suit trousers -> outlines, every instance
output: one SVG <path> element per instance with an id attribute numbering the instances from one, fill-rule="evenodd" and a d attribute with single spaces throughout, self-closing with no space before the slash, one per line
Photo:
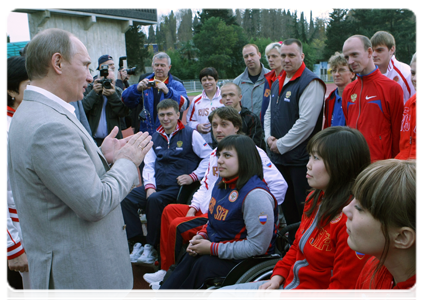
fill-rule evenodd
<path id="1" fill-rule="evenodd" d="M 161 285 L 160 289 L 198 289 L 204 284 L 207 279 L 227 276 L 231 269 L 242 260 L 231 260 L 221 259 L 216 256 L 204 255 L 191 256 L 186 253 L 181 261 L 165 282 Z"/>
<path id="2" fill-rule="evenodd" d="M 158 186 L 155 193 L 151 194 L 147 200 L 146 195 L 146 191 L 144 186 L 137 187 L 132 190 L 121 203 L 122 211 L 126 227 L 127 238 L 130 239 L 142 235 L 142 225 L 139 218 L 138 209 L 142 209 L 145 210 L 147 221 L 147 234 L 146 241 L 156 249 L 159 242 L 160 232 L 161 216 L 164 208 L 169 204 L 175 201 L 180 187 L 175 185 L 176 186 Z"/>

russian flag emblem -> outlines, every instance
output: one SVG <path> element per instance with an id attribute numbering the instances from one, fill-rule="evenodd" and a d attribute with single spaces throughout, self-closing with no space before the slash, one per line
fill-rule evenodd
<path id="1" fill-rule="evenodd" d="M 267 215 L 260 215 L 259 217 L 259 221 L 262 225 L 266 224 L 268 217 Z"/>
<path id="2" fill-rule="evenodd" d="M 204 143 L 203 146 L 207 146 L 207 143 Z"/>
<path id="3" fill-rule="evenodd" d="M 271 166 L 272 168 L 272 164 L 269 162 L 266 166 L 270 168 Z"/>

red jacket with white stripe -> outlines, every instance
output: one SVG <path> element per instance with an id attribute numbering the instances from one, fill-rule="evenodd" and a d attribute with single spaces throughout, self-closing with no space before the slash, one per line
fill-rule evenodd
<path id="1" fill-rule="evenodd" d="M 416 93 L 411 81 L 411 71 L 410 66 L 397 60 L 393 55 L 389 63 L 387 71 L 384 75 L 393 80 L 399 84 L 403 90 L 403 99 L 405 104 L 408 99 Z"/>
<path id="2" fill-rule="evenodd" d="M 358 79 L 348 84 L 344 90 L 342 100 L 342 106 L 347 126 L 359 130 L 364 136 L 369 147 L 372 162 L 385 159 L 393 158 L 399 153 L 399 146 L 400 132 L 403 109 L 403 93 L 400 85 L 381 74 L 380 70 L 377 68 L 369 74 L 363 75 L 357 75 Z"/>
<path id="3" fill-rule="evenodd" d="M 395 158 L 404 160 L 409 159 L 416 159 L 416 94 L 414 94 L 406 103 L 404 107 L 403 117 L 401 126 L 400 139 L 400 143 L 399 145 L 400 151 Z"/>
<path id="4" fill-rule="evenodd" d="M 348 235 L 346 227 L 347 216 L 342 212 L 329 223 L 319 230 L 316 218 L 320 205 L 313 212 L 309 218 L 303 213 L 301 223 L 296 233 L 294 242 L 285 256 L 279 260 L 273 270 L 272 276 L 278 275 L 285 278 L 283 285 L 284 289 L 353 289 L 362 268 L 370 256 L 357 253 L 350 248 L 347 243 Z M 310 198 L 312 193 L 310 193 L 305 203 L 304 212 L 310 209 L 312 201 Z M 323 192 L 321 192 L 319 202 L 323 196 Z"/>
<path id="5" fill-rule="evenodd" d="M 7 175 L 7 238 L 7 260 L 13 259 L 21 255 L 25 252 L 22 243 L 21 235 L 22 236 L 19 220 L 9 180 L 9 175 Z M 9 128 L 11 123 L 13 114 L 14 114 L 15 110 L 7 106 L 7 138 L 8 136 Z"/>
<path id="6" fill-rule="evenodd" d="M 221 99 L 221 94 L 218 86 L 216 92 L 212 99 L 209 99 L 204 91 L 199 95 L 194 98 L 191 102 L 188 110 L 186 116 L 186 124 L 197 131 L 197 125 L 205 123 L 209 123 L 208 117 L 211 112 L 216 109 L 220 107 L 224 106 Z M 212 140 L 211 131 L 206 134 L 201 134 L 207 143 L 212 144 Z"/>

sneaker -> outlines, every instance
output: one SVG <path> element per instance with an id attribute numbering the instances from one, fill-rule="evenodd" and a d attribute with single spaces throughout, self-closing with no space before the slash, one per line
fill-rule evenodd
<path id="1" fill-rule="evenodd" d="M 138 259 L 137 262 L 140 263 L 149 264 L 153 264 L 158 258 L 158 254 L 154 247 L 148 244 L 146 244 L 144 248 L 144 250 L 142 254 Z"/>
<path id="2" fill-rule="evenodd" d="M 158 270 L 157 272 L 153 273 L 147 273 L 143 275 L 144 280 L 148 283 L 161 282 L 164 278 L 166 274 L 166 271 L 164 270 Z"/>
<path id="3" fill-rule="evenodd" d="M 154 282 L 149 285 L 151 289 L 156 290 L 160 289 L 160 282 Z"/>
<path id="4" fill-rule="evenodd" d="M 130 255 L 130 259 L 133 263 L 137 262 L 138 258 L 142 255 L 144 248 L 141 243 L 136 243 L 133 248 L 133 250 L 131 254 Z"/>

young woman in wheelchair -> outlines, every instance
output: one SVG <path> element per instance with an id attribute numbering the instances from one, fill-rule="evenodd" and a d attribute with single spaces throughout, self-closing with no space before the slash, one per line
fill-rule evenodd
<path id="1" fill-rule="evenodd" d="M 273 253 L 278 221 L 277 203 L 263 179 L 263 169 L 260 156 L 252 139 L 243 135 L 230 135 L 220 141 L 217 150 L 220 177 L 212 192 L 208 214 L 208 222 L 200 232 L 191 239 L 186 254 L 166 281 L 161 285 L 160 289 L 193 289 L 200 288 L 208 278 L 225 277 L 233 267 L 242 260 L 253 256 Z"/>
<path id="2" fill-rule="evenodd" d="M 366 255 L 361 255 L 350 249 L 347 243 L 348 236 L 345 224 L 348 217 L 341 211 L 352 199 L 351 188 L 357 175 L 370 164 L 370 153 L 366 142 L 363 136 L 359 131 L 346 127 L 330 127 L 316 134 L 309 142 L 307 148 L 309 155 L 306 177 L 312 190 L 306 199 L 303 216 L 295 237 L 295 241 L 287 253 L 275 266 L 270 280 L 228 286 L 224 289 L 354 289 L 358 275 L 367 259 Z"/>
<path id="3" fill-rule="evenodd" d="M 346 225 L 348 234 L 348 244 L 353 250 L 373 256 L 366 263 L 357 281 L 356 289 L 408 289 L 414 286 L 416 279 L 416 164 L 414 160 L 406 161 L 391 159 L 375 162 L 364 170 L 357 178 L 353 188 L 354 200 L 342 210 L 348 218 Z"/>

